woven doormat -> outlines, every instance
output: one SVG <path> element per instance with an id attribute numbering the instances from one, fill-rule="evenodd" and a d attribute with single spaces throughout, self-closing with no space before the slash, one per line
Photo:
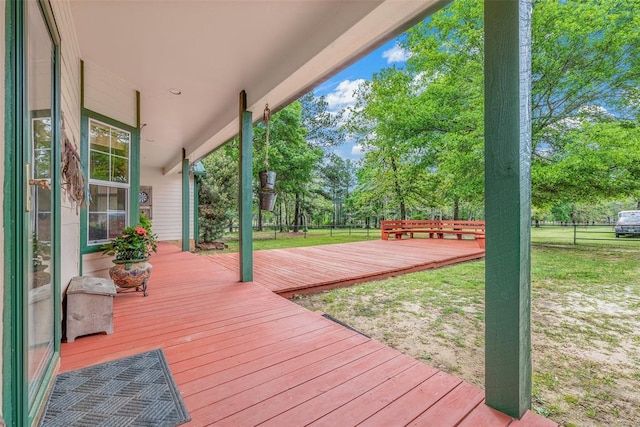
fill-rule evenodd
<path id="1" fill-rule="evenodd" d="M 136 355 L 58 375 L 44 414 L 40 423 L 40 427 L 100 426 L 127 427 L 150 426 L 157 427 L 161 426 L 168 427 L 176 426 L 189 421 L 190 417 L 169 368 L 162 350 L 158 349 Z"/>

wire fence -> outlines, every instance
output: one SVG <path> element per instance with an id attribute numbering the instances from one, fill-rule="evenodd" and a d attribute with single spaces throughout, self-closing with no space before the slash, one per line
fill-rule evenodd
<path id="1" fill-rule="evenodd" d="M 253 228 L 254 238 L 261 239 L 276 239 L 286 237 L 290 237 L 297 234 L 305 238 L 309 236 L 317 236 L 321 235 L 326 236 L 358 236 L 375 237 L 380 236 L 380 229 L 378 228 L 360 226 L 346 225 L 314 226 L 300 227 L 297 232 L 291 228 L 281 227 L 277 225 L 264 225 L 260 228 L 255 226 Z M 227 234 L 236 234 L 239 229 L 238 225 L 227 229 Z"/>
<path id="2" fill-rule="evenodd" d="M 640 245 L 640 236 L 624 235 L 617 237 L 614 228 L 614 224 L 580 223 L 571 223 L 562 225 L 554 224 L 543 224 L 532 226 L 532 243 L 545 243 L 572 244 L 576 245 L 581 244 L 619 244 L 624 245 L 631 244 Z"/>
<path id="3" fill-rule="evenodd" d="M 531 226 L 531 241 L 535 244 L 577 244 L 640 245 L 640 236 L 624 235 L 617 238 L 614 228 L 614 224 L 592 223 L 578 223 L 558 224 L 541 223 Z M 318 236 L 327 236 L 331 237 L 350 236 L 374 239 L 380 237 L 380 229 L 372 227 L 347 225 L 312 226 L 302 227 L 295 233 L 292 229 L 282 228 L 276 225 L 264 225 L 261 229 L 253 227 L 254 239 L 260 240 L 290 238 L 294 236 L 304 238 Z M 235 226 L 227 231 L 227 236 L 237 233 L 239 227 Z"/>

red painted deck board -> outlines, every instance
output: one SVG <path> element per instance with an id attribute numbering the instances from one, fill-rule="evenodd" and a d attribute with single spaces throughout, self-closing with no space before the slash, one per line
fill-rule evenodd
<path id="1" fill-rule="evenodd" d="M 374 387 L 366 393 L 355 398 L 309 425 L 317 426 L 356 425 L 374 416 L 395 401 L 434 375 L 438 374 L 438 370 L 418 363 L 412 365 L 406 370 L 398 374 L 393 376 L 386 381 Z M 427 407 L 421 404 L 422 409 Z"/>
<path id="2" fill-rule="evenodd" d="M 190 425 L 248 426 L 257 424 L 287 426 L 308 425 L 349 426 L 361 423 L 372 425 L 426 425 L 430 416 L 437 425 L 452 425 L 461 420 L 463 425 L 492 425 L 545 426 L 555 424 L 530 412 L 518 421 L 485 406 L 483 391 L 435 369 L 300 307 L 276 294 L 288 296 L 479 258 L 485 254 L 474 241 L 439 239 L 403 239 L 255 252 L 254 283 L 237 283 L 238 254 L 197 256 L 167 244 L 159 244 L 159 253 L 152 258 L 154 268 L 147 298 L 136 292 L 119 293 L 114 300 L 114 334 L 78 337 L 75 342 L 62 344 L 61 372 L 112 360 L 157 348 L 163 349 L 192 418 Z"/>
<path id="3" fill-rule="evenodd" d="M 268 381 L 259 382 L 257 387 L 252 387 L 250 383 L 236 381 L 220 388 L 220 393 L 216 393 L 216 399 L 218 394 L 223 393 L 227 397 L 197 411 L 199 418 L 203 418 L 208 423 L 219 422 L 239 411 L 251 408 L 248 412 L 249 416 L 261 417 L 260 410 L 255 404 L 290 389 L 293 384 L 304 384 L 320 376 L 325 375 L 324 380 L 329 383 L 330 373 L 349 364 L 353 368 L 356 361 L 380 350 L 379 343 L 368 342 L 351 348 L 351 351 L 345 351 L 314 355 L 317 360 L 311 362 L 299 360 L 299 364 L 291 366 L 287 364 L 273 370 L 271 377 Z M 290 402 L 286 400 L 272 404 L 272 409 L 282 408 L 285 410 L 289 408 Z M 235 425 L 255 425 L 251 421 L 246 424 L 239 420 L 234 422 L 228 421 Z M 268 378 L 263 375 L 258 375 L 258 381 Z M 304 386 L 303 391 L 314 392 Z M 251 382 L 257 382 L 253 377 Z M 332 349 L 337 350 L 338 346 Z"/>
<path id="4" fill-rule="evenodd" d="M 364 393 L 393 376 L 407 369 L 413 365 L 408 365 L 405 359 L 391 352 L 377 352 L 371 356 L 374 360 L 366 366 L 369 370 L 355 369 L 351 366 L 344 367 L 345 373 L 337 371 L 339 380 L 328 384 L 325 377 L 318 377 L 318 387 L 313 384 L 304 384 L 272 398 L 262 403 L 259 413 L 260 418 L 254 418 L 250 420 L 265 420 L 264 425 L 280 426 L 284 424 L 295 425 L 305 425 L 325 415 Z M 288 399 L 291 404 L 294 398 L 301 402 L 285 412 L 277 412 L 273 404 L 275 400 Z M 236 419 L 240 421 L 245 414 L 239 413 Z M 309 396 L 313 396 L 313 400 L 306 400 Z"/>

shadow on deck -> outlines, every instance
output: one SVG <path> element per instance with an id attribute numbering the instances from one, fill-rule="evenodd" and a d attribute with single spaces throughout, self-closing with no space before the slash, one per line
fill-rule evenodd
<path id="1" fill-rule="evenodd" d="M 484 405 L 484 393 L 482 389 L 426 365 L 305 309 L 275 294 L 288 295 L 394 275 L 482 257 L 484 252 L 473 242 L 414 239 L 403 241 L 376 241 L 304 248 L 255 252 L 255 283 L 237 284 L 237 255 L 196 256 L 167 244 L 159 245 L 159 254 L 153 257 L 154 272 L 149 284 L 149 296 L 145 298 L 139 293 L 120 293 L 114 300 L 114 335 L 94 335 L 78 338 L 74 343 L 62 343 L 61 373 L 162 347 L 192 418 L 191 425 L 251 426 L 258 424 L 284 426 L 318 425 L 333 426 L 369 425 L 374 426 L 428 425 L 507 426 L 549 426 L 557 424 L 529 412 L 520 420 L 515 420 Z"/>

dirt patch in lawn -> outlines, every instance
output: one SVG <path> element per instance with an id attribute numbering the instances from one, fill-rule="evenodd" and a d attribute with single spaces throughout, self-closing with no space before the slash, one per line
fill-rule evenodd
<path id="1" fill-rule="evenodd" d="M 552 286 L 533 286 L 532 321 L 533 410 L 565 426 L 627 426 L 640 425 L 640 290 L 627 284 L 582 292 L 578 285 L 569 290 L 556 289 Z M 445 280 L 444 284 L 430 279 L 428 271 L 321 293 L 294 298 L 295 302 L 312 310 L 323 311 L 370 336 L 406 354 L 482 387 L 484 382 L 484 285 L 472 286 L 461 292 L 459 285 Z M 463 274 L 475 284 L 476 267 L 464 267 Z M 449 272 L 455 274 L 457 267 L 451 267 Z"/>

